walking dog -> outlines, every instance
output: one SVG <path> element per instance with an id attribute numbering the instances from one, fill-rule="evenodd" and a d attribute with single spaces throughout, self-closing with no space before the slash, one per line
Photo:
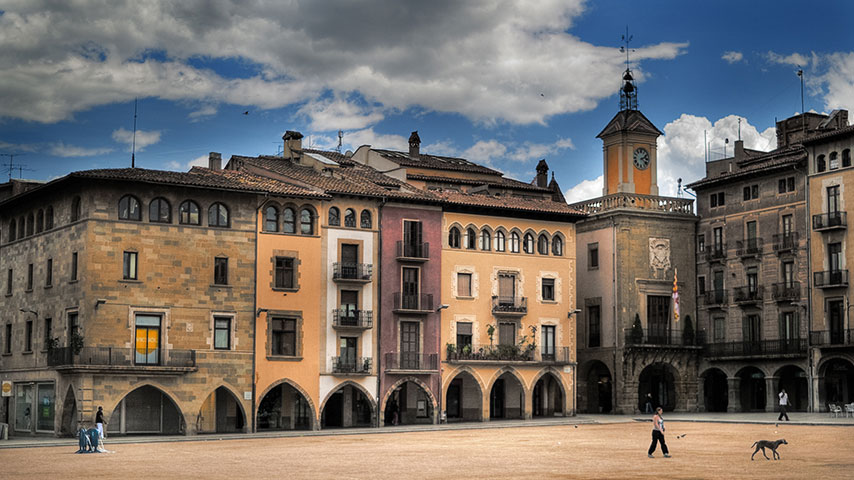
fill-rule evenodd
<path id="1" fill-rule="evenodd" d="M 776 460 L 781 458 L 778 452 L 777 453 L 777 448 L 782 444 L 788 444 L 785 439 L 778 439 L 780 440 L 773 441 L 761 440 L 754 443 L 751 447 L 756 447 L 756 448 L 751 457 L 751 461 L 756 454 L 761 448 L 763 455 L 766 459 L 770 460 L 766 454 L 765 449 L 768 448 L 772 451 L 772 457 Z"/>

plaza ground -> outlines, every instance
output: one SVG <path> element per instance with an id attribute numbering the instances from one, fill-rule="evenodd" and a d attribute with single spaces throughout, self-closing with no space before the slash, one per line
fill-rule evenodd
<path id="1" fill-rule="evenodd" d="M 70 439 L 45 439 L 41 442 L 63 442 L 62 446 L 35 447 L 38 438 L 27 446 L 18 441 L 18 448 L 0 448 L 0 461 L 4 478 L 230 478 L 352 478 L 391 479 L 414 478 L 723 478 L 779 479 L 790 478 L 851 478 L 854 473 L 853 430 L 850 419 L 840 422 L 817 417 L 819 425 L 775 424 L 766 415 L 755 417 L 764 423 L 719 422 L 713 417 L 692 421 L 667 420 L 667 442 L 674 458 L 664 459 L 658 451 L 654 460 L 646 457 L 651 424 L 624 417 L 568 418 L 526 426 L 496 422 L 488 428 L 441 426 L 437 429 L 381 430 L 385 433 L 348 431 L 285 437 L 233 436 L 218 442 L 220 436 L 196 437 L 191 441 L 173 441 L 161 438 L 108 438 L 108 454 L 77 455 Z M 751 462 L 752 442 L 761 439 L 772 440 L 783 437 L 790 443 L 780 447 L 781 461 L 766 461 L 759 452 Z"/>

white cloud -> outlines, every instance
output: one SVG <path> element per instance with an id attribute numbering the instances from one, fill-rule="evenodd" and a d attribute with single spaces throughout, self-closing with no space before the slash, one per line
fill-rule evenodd
<path id="1" fill-rule="evenodd" d="M 157 143 L 160 141 L 161 133 L 160 131 L 147 131 L 137 130 L 135 137 L 135 147 L 137 152 L 141 152 L 147 147 Z M 131 151 L 134 144 L 134 132 L 123 128 L 119 128 L 112 133 L 113 140 L 127 145 L 127 151 Z"/>
<path id="2" fill-rule="evenodd" d="M 601 175 L 593 180 L 584 180 L 576 185 L 568 189 L 563 193 L 568 203 L 574 203 L 602 196 L 604 181 L 604 177 Z"/>
<path id="3" fill-rule="evenodd" d="M 197 166 L 208 168 L 209 164 L 209 155 L 203 155 L 193 159 L 185 164 L 175 160 L 171 161 L 166 165 L 169 170 L 180 171 L 189 171 L 192 167 Z"/>
<path id="4" fill-rule="evenodd" d="M 370 145 L 374 148 L 408 151 L 408 137 L 393 134 L 389 135 L 374 132 L 373 128 L 368 128 L 364 129 L 345 132 L 343 140 L 344 147 L 342 150 L 348 149 L 354 151 L 361 145 Z M 323 148 L 334 148 L 337 144 L 337 137 L 318 137 L 311 142 Z"/>
<path id="5" fill-rule="evenodd" d="M 36 145 L 12 143 L 0 140 L 0 150 L 8 153 L 29 152 L 34 152 L 38 151 L 38 147 Z"/>
<path id="6" fill-rule="evenodd" d="M 508 157 L 509 160 L 521 162 L 526 162 L 533 160 L 545 159 L 556 154 L 562 150 L 575 148 L 570 138 L 561 138 L 551 144 L 545 144 L 526 142 L 514 149 Z"/>
<path id="7" fill-rule="evenodd" d="M 63 142 L 59 142 L 54 144 L 50 147 L 49 152 L 52 155 L 62 157 L 82 157 L 102 155 L 113 151 L 115 149 L 109 147 L 95 148 L 88 148 L 72 145 L 68 145 Z"/>
<path id="8" fill-rule="evenodd" d="M 217 107 L 213 105 L 203 105 L 202 107 L 188 114 L 188 118 L 195 122 L 199 121 L 205 117 L 214 116 L 218 111 Z"/>
<path id="9" fill-rule="evenodd" d="M 816 55 L 814 52 L 811 57 L 798 53 L 793 53 L 789 55 L 783 55 L 770 51 L 766 55 L 766 57 L 770 62 L 780 64 L 802 67 L 806 67 L 810 64 L 812 60 L 816 59 Z"/>
<path id="10" fill-rule="evenodd" d="M 336 96 L 336 98 L 311 101 L 299 109 L 298 113 L 307 116 L 310 120 L 309 129 L 317 131 L 358 130 L 377 123 L 385 117 L 380 111 L 366 107 Z"/>
<path id="11" fill-rule="evenodd" d="M 492 139 L 490 140 L 481 140 L 477 142 L 462 153 L 461 157 L 479 164 L 490 166 L 494 166 L 495 159 L 503 158 L 507 151 L 507 147 L 496 140 Z"/>
<path id="12" fill-rule="evenodd" d="M 742 52 L 736 51 L 728 51 L 723 54 L 721 58 L 731 64 L 737 63 L 743 61 L 743 56 Z"/>
<path id="13" fill-rule="evenodd" d="M 829 110 L 843 108 L 854 113 L 854 51 L 845 53 L 836 53 L 828 55 L 824 59 L 827 66 L 825 73 L 816 78 L 824 94 L 825 109 Z"/>

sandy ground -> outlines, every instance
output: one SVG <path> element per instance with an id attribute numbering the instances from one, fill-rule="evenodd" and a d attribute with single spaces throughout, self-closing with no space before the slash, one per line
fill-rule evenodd
<path id="1" fill-rule="evenodd" d="M 230 478 L 317 478 L 392 479 L 412 478 L 497 479 L 522 478 L 603 478 L 806 479 L 854 478 L 854 427 L 810 426 L 669 422 L 666 437 L 673 458 L 665 459 L 658 450 L 654 459 L 647 458 L 651 424 L 636 422 L 604 425 L 554 426 L 494 429 L 220 441 L 106 445 L 115 453 L 80 455 L 65 447 L 33 448 L 0 450 L 0 470 L 3 478 L 149 478 Z M 765 461 L 760 451 L 751 462 L 752 444 L 755 440 L 785 438 L 790 444 L 780 446 L 781 461 Z"/>

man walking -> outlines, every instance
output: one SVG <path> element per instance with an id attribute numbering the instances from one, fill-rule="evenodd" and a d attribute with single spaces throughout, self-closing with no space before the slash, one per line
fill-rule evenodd
<path id="1" fill-rule="evenodd" d="M 670 458 L 668 447 L 666 445 L 664 435 L 665 429 L 662 416 L 663 410 L 661 407 L 657 407 L 653 419 L 652 442 L 648 450 L 648 458 L 654 458 L 653 454 L 659 442 L 660 442 L 662 451 L 665 458 Z"/>
<path id="2" fill-rule="evenodd" d="M 104 427 L 106 423 L 104 419 L 104 415 L 103 413 L 102 406 L 99 406 L 96 415 L 95 421 L 98 432 L 101 439 L 105 438 L 105 431 Z"/>
<path id="3" fill-rule="evenodd" d="M 789 418 L 787 414 L 788 396 L 785 389 L 781 389 L 780 393 L 778 395 L 779 398 L 780 414 L 778 417 L 778 421 L 782 421 L 784 416 L 786 421 L 789 421 Z"/>

